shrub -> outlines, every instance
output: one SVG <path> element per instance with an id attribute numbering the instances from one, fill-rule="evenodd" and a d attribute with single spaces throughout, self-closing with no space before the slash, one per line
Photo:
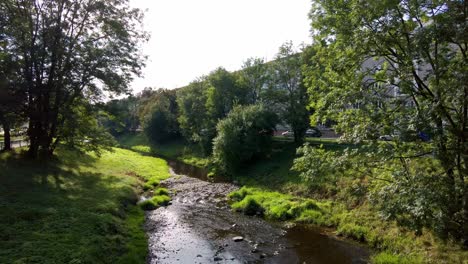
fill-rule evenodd
<path id="1" fill-rule="evenodd" d="M 238 169 L 242 163 L 248 162 L 267 153 L 271 146 L 272 137 L 277 121 L 277 115 L 268 111 L 261 105 L 250 105 L 252 106 L 235 107 L 226 118 L 220 121 L 217 126 L 217 136 L 214 140 L 213 153 L 214 160 L 216 165 L 226 172 L 234 171 Z"/>

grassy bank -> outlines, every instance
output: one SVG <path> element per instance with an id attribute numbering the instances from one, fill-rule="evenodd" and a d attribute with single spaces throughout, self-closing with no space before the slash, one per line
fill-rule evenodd
<path id="1" fill-rule="evenodd" d="M 175 141 L 160 145 L 151 145 L 146 136 L 142 133 L 138 133 L 136 134 L 130 134 L 124 135 L 118 138 L 119 144 L 124 148 L 130 149 L 141 153 L 153 155 L 167 158 L 172 159 L 176 159 L 188 164 L 198 167 L 202 168 L 206 168 L 209 164 L 209 158 L 205 157 L 201 152 L 200 149 L 195 146 L 190 146 L 182 140 Z"/>
<path id="2" fill-rule="evenodd" d="M 232 209 L 250 215 L 260 215 L 271 220 L 288 221 L 297 223 L 310 224 L 335 228 L 338 236 L 350 238 L 367 244 L 372 248 L 377 250 L 372 259 L 372 263 L 457 263 L 464 264 L 468 258 L 468 252 L 462 250 L 459 246 L 450 243 L 446 244 L 427 231 L 422 236 L 417 236 L 412 232 L 399 227 L 394 222 L 382 220 L 377 213 L 367 203 L 349 210 L 343 203 L 331 200 L 319 200 L 291 195 L 277 192 L 266 186 L 262 187 L 243 187 L 229 195 Z"/>
<path id="3" fill-rule="evenodd" d="M 17 153 L 0 153 L 0 231 L 0 263 L 144 263 L 147 252 L 147 239 L 143 229 L 144 213 L 136 204 L 139 192 L 146 181 L 158 181 L 169 177 L 167 164 L 163 160 L 138 154 L 129 150 L 115 149 L 114 153 L 106 152 L 100 157 L 80 154 L 62 149 L 57 152 L 57 160 L 46 163 L 22 159 Z"/>
<path id="4" fill-rule="evenodd" d="M 347 189 L 359 188 L 359 182 L 352 180 L 344 180 L 334 187 L 339 193 L 326 193 L 312 189 L 307 183 L 302 180 L 297 172 L 290 170 L 296 155 L 296 147 L 290 138 L 276 137 L 273 144 L 273 149 L 266 159 L 257 160 L 251 164 L 245 164 L 242 169 L 233 175 L 234 180 L 244 187 L 230 195 L 232 209 L 249 214 L 259 214 L 268 219 L 311 224 L 335 228 L 337 235 L 353 239 L 367 244 L 378 252 L 372 258 L 372 263 L 454 263 L 467 264 L 468 252 L 461 249 L 458 245 L 440 240 L 429 231 L 425 230 L 421 236 L 416 236 L 413 232 L 397 226 L 395 222 L 383 220 L 376 209 L 371 206 L 366 200 L 356 203 L 351 196 L 340 196 L 342 190 Z M 314 138 L 308 138 L 307 143 L 314 145 L 323 145 L 324 149 L 337 151 L 345 149 L 348 145 L 340 144 L 337 140 Z M 180 143 L 159 147 L 159 152 L 170 149 L 172 153 L 184 153 L 184 145 Z M 127 142 L 137 142 L 142 144 L 130 147 L 144 148 L 146 143 L 142 140 L 140 135 Z M 178 158 L 184 162 L 183 155 L 179 154 Z M 192 159 L 196 160 L 200 158 L 192 154 Z"/>

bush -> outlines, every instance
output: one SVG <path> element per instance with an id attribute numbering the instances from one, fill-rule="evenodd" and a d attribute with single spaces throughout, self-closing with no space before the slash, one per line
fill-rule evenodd
<path id="1" fill-rule="evenodd" d="M 177 121 L 174 115 L 167 111 L 163 109 L 157 109 L 151 114 L 150 118 L 146 122 L 144 127 L 144 131 L 151 143 L 156 144 L 161 144 L 175 139 L 180 136 L 178 128 Z"/>
<path id="2" fill-rule="evenodd" d="M 218 136 L 214 139 L 213 154 L 214 160 L 216 165 L 226 172 L 236 171 L 244 162 L 248 162 L 263 155 L 268 152 L 271 146 L 273 132 L 278 121 L 276 114 L 269 112 L 261 105 L 250 105 L 252 106 L 235 107 L 226 118 L 220 121 L 217 126 Z"/>

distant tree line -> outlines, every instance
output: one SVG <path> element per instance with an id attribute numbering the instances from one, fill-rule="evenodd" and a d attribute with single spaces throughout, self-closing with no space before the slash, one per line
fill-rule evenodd
<path id="1" fill-rule="evenodd" d="M 264 136 L 271 137 L 278 122 L 290 126 L 295 135 L 294 139 L 297 144 L 301 143 L 309 124 L 309 116 L 307 91 L 303 81 L 302 69 L 305 60 L 303 51 L 296 49 L 290 41 L 281 46 L 274 60 L 266 63 L 262 58 L 250 58 L 245 61 L 241 69 L 235 72 L 230 72 L 221 67 L 214 70 L 207 75 L 198 78 L 185 87 L 173 90 L 161 89 L 156 90 L 146 89 L 136 96 L 108 102 L 105 107 L 110 115 L 103 119 L 104 124 L 114 135 L 134 129 L 130 123 L 132 102 L 138 105 L 138 123 L 153 144 L 163 144 L 173 140 L 182 138 L 189 143 L 199 146 L 205 155 L 210 155 L 214 152 L 226 149 L 212 144 L 227 144 L 229 135 L 236 133 L 236 137 L 240 143 L 244 140 L 254 143 L 252 136 L 257 135 L 261 140 Z M 253 158 L 263 153 L 257 149 L 245 149 L 243 145 L 238 148 L 228 144 L 233 152 L 238 151 L 236 161 L 228 166 L 226 155 L 216 154 L 225 168 L 233 169 L 236 162 L 239 167 L 238 161 L 249 162 L 247 157 Z M 236 127 L 239 131 L 228 131 L 228 125 Z M 266 140 L 260 149 L 264 150 L 268 149 Z M 237 122 L 240 116 L 250 119 Z M 249 108 L 252 104 L 257 107 Z M 255 132 L 245 130 L 255 130 Z"/>

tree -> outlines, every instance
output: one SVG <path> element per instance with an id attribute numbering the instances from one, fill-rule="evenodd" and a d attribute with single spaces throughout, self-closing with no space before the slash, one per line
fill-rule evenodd
<path id="1" fill-rule="evenodd" d="M 261 100 L 261 93 L 262 89 L 267 83 L 268 79 L 268 75 L 267 66 L 265 63 L 264 59 L 258 58 L 248 58 L 244 63 L 240 72 L 240 81 L 247 89 L 248 94 L 247 99 L 248 103 L 255 104 Z"/>
<path id="2" fill-rule="evenodd" d="M 99 0 L 95 1 L 59 0 L 50 0 L 12 1 L 0 1 L 0 17 L 5 23 L 1 34 L 10 53 L 14 55 L 20 65 L 20 69 L 16 74 L 22 78 L 18 89 L 24 90 L 27 97 L 27 114 L 29 121 L 28 135 L 30 140 L 29 155 L 35 157 L 39 154 L 51 156 L 58 142 L 64 139 L 63 132 L 68 131 L 74 127 L 65 128 L 76 106 L 81 104 L 82 100 L 97 101 L 106 92 L 119 94 L 127 90 L 132 75 L 140 73 L 142 57 L 139 48 L 135 43 L 147 39 L 146 33 L 140 30 L 142 14 L 138 9 L 130 8 L 127 0 Z"/>
<path id="3" fill-rule="evenodd" d="M 261 105 L 251 105 L 247 106 L 237 106 L 229 113 L 227 117 L 219 122 L 217 126 L 217 136 L 214 140 L 213 155 L 215 162 L 220 168 L 226 172 L 231 172 L 239 169 L 242 163 L 251 162 L 253 159 L 258 158 L 268 152 L 271 146 L 273 132 L 277 123 L 277 116 L 273 113 L 268 111 Z"/>
<path id="4" fill-rule="evenodd" d="M 186 140 L 192 143 L 200 144 L 204 153 L 208 155 L 211 151 L 212 127 L 214 126 L 211 122 L 206 108 L 207 98 L 206 89 L 207 91 L 207 85 L 205 80 L 202 78 L 192 82 L 187 86 L 182 88 L 177 91 L 177 101 L 180 113 L 178 119 L 178 120 L 182 134 Z"/>
<path id="5" fill-rule="evenodd" d="M 127 133 L 134 132 L 138 127 L 140 123 L 138 115 L 139 103 L 139 98 L 132 95 L 122 99 L 115 99 L 110 101 L 106 103 L 102 106 L 102 110 L 100 118 L 100 122 L 106 127 L 113 136 L 118 136 Z"/>
<path id="6" fill-rule="evenodd" d="M 329 118 L 337 121 L 337 129 L 345 134 L 346 138 L 353 141 L 374 140 L 378 134 L 414 135 L 408 138 L 400 136 L 393 144 L 384 144 L 374 141 L 369 142 L 373 161 L 400 162 L 398 166 L 386 180 L 390 182 L 380 189 L 378 197 L 386 197 L 380 204 L 382 210 L 388 217 L 413 226 L 426 226 L 439 231 L 444 236 L 450 235 L 468 245 L 468 192 L 467 179 L 468 145 L 466 141 L 468 133 L 468 87 L 466 22 L 468 7 L 466 1 L 361 1 L 357 0 L 345 1 L 315 0 L 310 14 L 317 52 L 313 64 L 308 68 L 307 83 L 312 99 L 312 105 L 317 111 L 315 117 L 321 119 Z M 419 164 L 427 164 L 424 170 Z M 429 155 L 436 159 L 433 163 Z"/>
<path id="7" fill-rule="evenodd" d="M 247 99 L 247 93 L 245 87 L 239 84 L 236 74 L 231 73 L 220 67 L 213 71 L 209 75 L 198 79 L 187 86 L 180 89 L 177 94 L 177 100 L 180 110 L 179 122 L 182 133 L 188 141 L 199 144 L 206 155 L 211 154 L 213 140 L 216 136 L 216 125 L 218 121 L 226 117 L 235 105 L 241 105 L 246 103 Z"/>
<path id="8" fill-rule="evenodd" d="M 7 43 L 0 38 L 0 125 L 2 126 L 4 133 L 4 145 L 3 150 L 7 151 L 11 149 L 11 130 L 15 125 L 19 125 L 21 122 L 25 122 L 24 115 L 24 109 L 25 97 L 23 91 L 18 88 L 20 81 L 16 72 L 19 66 L 14 56 L 8 52 Z M 4 28 L 1 25 L 3 24 L 0 19 L 0 28 Z"/>
<path id="9" fill-rule="evenodd" d="M 302 79 L 301 68 L 303 63 L 300 54 L 294 50 L 292 42 L 285 42 L 280 48 L 275 60 L 272 64 L 271 72 L 272 84 L 271 90 L 268 94 L 273 101 L 279 102 L 278 106 L 282 115 L 282 119 L 289 125 L 294 133 L 294 140 L 297 144 L 301 142 L 309 125 L 308 123 L 309 113 L 306 107 L 308 99 L 307 94 L 307 90 L 303 84 Z"/>
<path id="10" fill-rule="evenodd" d="M 180 131 L 177 119 L 178 115 L 178 106 L 176 100 L 176 91 L 172 90 L 160 89 L 155 92 L 151 98 L 143 108 L 142 111 L 143 116 L 141 118 L 143 121 L 144 130 L 148 138 L 152 143 L 157 144 L 167 143 L 168 141 L 176 139 L 180 136 Z"/>

